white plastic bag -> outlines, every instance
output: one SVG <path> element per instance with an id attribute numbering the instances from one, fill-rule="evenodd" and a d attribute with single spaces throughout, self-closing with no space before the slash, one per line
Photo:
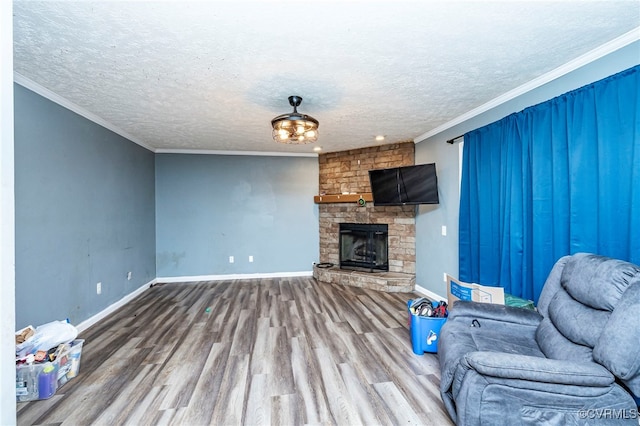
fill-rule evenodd
<path id="1" fill-rule="evenodd" d="M 33 336 L 24 342 L 16 346 L 16 357 L 22 358 L 28 354 L 35 353 L 40 350 L 46 351 L 57 346 L 62 343 L 72 342 L 77 337 L 78 333 L 77 329 L 72 325 L 66 321 L 54 321 L 41 325 L 37 327 Z"/>

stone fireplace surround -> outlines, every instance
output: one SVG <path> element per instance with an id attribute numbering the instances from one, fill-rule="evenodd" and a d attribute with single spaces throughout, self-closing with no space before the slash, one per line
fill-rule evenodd
<path id="1" fill-rule="evenodd" d="M 364 272 L 340 269 L 336 266 L 329 268 L 321 268 L 314 266 L 313 276 L 319 281 L 389 291 L 410 292 L 415 288 L 415 226 L 416 206 L 374 206 L 371 201 L 362 206 L 355 202 L 347 203 L 319 203 L 320 253 L 320 263 L 339 264 L 339 223 L 381 223 L 388 224 L 388 240 L 389 272 Z M 369 169 L 378 169 L 411 165 L 415 164 L 415 146 L 413 142 L 403 142 L 353 150 L 323 154 L 319 154 L 319 191 L 321 195 L 330 195 L 346 193 L 371 193 L 368 173 Z"/>

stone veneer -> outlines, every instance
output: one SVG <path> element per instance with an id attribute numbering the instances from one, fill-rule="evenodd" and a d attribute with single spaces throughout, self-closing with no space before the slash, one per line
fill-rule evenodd
<path id="1" fill-rule="evenodd" d="M 377 290 L 387 292 L 412 292 L 415 288 L 415 274 L 387 272 L 378 272 L 370 273 L 358 271 L 343 270 L 336 266 L 329 268 L 321 268 L 314 265 L 313 275 L 318 281 L 330 283 Z"/>
<path id="2" fill-rule="evenodd" d="M 408 274 L 415 283 L 415 220 L 416 210 L 415 206 L 375 206 L 370 202 L 362 207 L 355 203 L 319 203 L 320 253 L 320 261 L 339 265 L 339 223 L 365 223 L 388 224 L 389 239 L 388 243 L 389 273 L 401 273 Z M 413 142 L 403 142 L 319 155 L 319 169 L 320 195 L 340 194 L 345 192 L 356 193 L 371 193 L 368 170 L 414 165 L 415 146 Z M 377 279 L 372 273 L 371 280 Z M 344 271 L 353 277 L 352 273 Z"/>

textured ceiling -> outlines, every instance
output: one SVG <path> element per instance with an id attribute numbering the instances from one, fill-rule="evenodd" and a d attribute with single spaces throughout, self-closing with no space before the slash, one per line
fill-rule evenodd
<path id="1" fill-rule="evenodd" d="M 375 135 L 386 135 L 385 143 L 412 140 L 635 29 L 640 23 L 639 1 L 423 1 L 419 2 L 309 1 L 206 2 L 184 1 L 38 1 L 14 0 L 14 72 L 87 111 L 137 142 L 155 150 L 213 150 L 309 153 L 317 145 L 327 152 L 375 145 Z M 296 94 L 304 98 L 299 110 L 320 120 L 320 137 L 315 144 L 298 146 L 276 144 L 271 138 L 270 119 L 291 110 L 286 97 Z"/>

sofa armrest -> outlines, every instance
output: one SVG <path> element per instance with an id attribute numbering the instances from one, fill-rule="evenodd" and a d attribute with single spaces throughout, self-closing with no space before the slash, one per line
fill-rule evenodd
<path id="1" fill-rule="evenodd" d="M 613 374 L 603 366 L 594 362 L 579 362 L 544 358 L 524 355 L 483 351 L 467 353 L 462 361 L 462 365 L 477 372 L 482 375 L 510 379 L 524 380 L 555 384 L 600 387 L 610 387 L 615 381 Z"/>
<path id="2" fill-rule="evenodd" d="M 503 305 L 460 300 L 455 302 L 449 313 L 448 320 L 453 320 L 459 318 L 469 319 L 469 326 L 472 320 L 477 320 L 482 327 L 482 320 L 488 320 L 537 327 L 543 318 L 539 313 L 533 310 Z"/>

